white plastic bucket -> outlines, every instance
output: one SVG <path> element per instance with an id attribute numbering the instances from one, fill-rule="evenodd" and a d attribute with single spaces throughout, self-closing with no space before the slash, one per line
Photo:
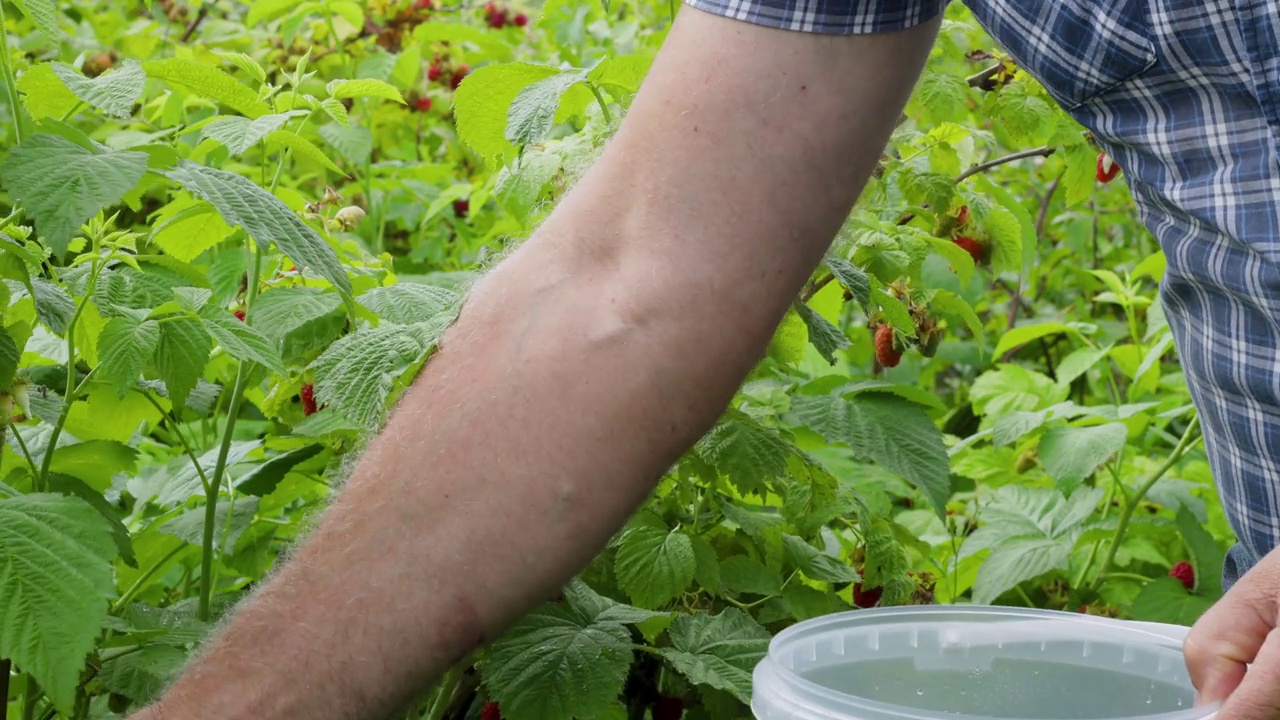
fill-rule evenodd
<path id="1" fill-rule="evenodd" d="M 1217 712 L 1214 706 L 1193 707 L 1194 694 L 1181 649 L 1188 627 L 1129 622 L 1063 612 L 987 606 L 912 606 L 845 612 L 800 623 L 775 636 L 765 659 L 755 667 L 752 711 L 757 720 L 1147 720 L 1206 720 Z"/>

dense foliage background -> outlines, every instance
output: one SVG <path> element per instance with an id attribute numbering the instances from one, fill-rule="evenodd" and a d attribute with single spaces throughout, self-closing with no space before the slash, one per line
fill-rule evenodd
<path id="1" fill-rule="evenodd" d="M 479 265 L 528 235 L 590 162 L 618 123 L 678 9 L 673 2 L 547 0 L 541 7 L 424 0 L 93 1 L 0 1 L 0 381 L 4 442 L 0 460 L 0 691 L 10 718 L 116 718 L 154 697 L 224 610 L 251 589 L 325 501 L 342 468 L 423 365 Z M 1125 184 L 1079 126 L 997 49 L 960 4 L 952 4 L 936 50 L 878 172 L 761 362 L 717 426 L 671 469 L 651 499 L 577 582 L 424 695 L 412 718 L 594 719 L 747 718 L 751 671 L 773 633 L 801 619 L 876 604 L 994 602 L 1190 624 L 1218 595 L 1223 550 L 1230 539 L 1156 292 L 1165 262 L 1136 217 Z"/>

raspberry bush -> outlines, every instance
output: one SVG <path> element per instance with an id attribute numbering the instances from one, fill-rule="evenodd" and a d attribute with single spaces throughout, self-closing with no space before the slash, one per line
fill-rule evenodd
<path id="1" fill-rule="evenodd" d="M 624 116 L 678 8 L 665 1 L 450 4 L 429 0 L 65 3 L 27 0 L 0 5 L 0 423 L 0 607 L 0 689 L 9 718 L 113 718 L 156 695 L 223 613 L 261 579 L 341 479 L 341 468 L 426 363 L 479 267 L 528 235 L 582 173 Z M 952 4 L 930 64 L 866 191 L 723 418 L 667 472 L 651 498 L 575 582 L 430 689 L 406 718 L 531 720 L 724 719 L 745 717 L 753 667 L 775 631 L 822 614 L 910 603 L 1003 603 L 1189 624 L 1217 597 L 1227 530 L 1156 290 L 1165 261 L 1136 218 L 1120 169 L 984 34 L 960 4 Z"/>

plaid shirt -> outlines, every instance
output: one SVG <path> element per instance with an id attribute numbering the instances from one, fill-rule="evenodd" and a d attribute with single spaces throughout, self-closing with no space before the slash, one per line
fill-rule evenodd
<path id="1" fill-rule="evenodd" d="M 1100 143 L 1125 171 L 1142 219 L 1164 249 L 1169 263 L 1160 293 L 1205 434 L 1206 445 L 1223 504 L 1239 540 L 1228 556 L 1223 578 L 1229 585 L 1280 543 L 1280 101 L 1280 1 L 1261 0 L 965 0 L 977 19 Z M 691 6 L 741 20 L 797 31 L 846 34 L 901 29 L 930 19 L 942 10 L 946 0 L 686 0 Z"/>

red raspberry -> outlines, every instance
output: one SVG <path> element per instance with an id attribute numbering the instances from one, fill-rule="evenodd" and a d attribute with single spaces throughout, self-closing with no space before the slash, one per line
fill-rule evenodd
<path id="1" fill-rule="evenodd" d="M 887 324 L 882 324 L 877 327 L 875 334 L 875 346 L 877 361 L 886 368 L 892 368 L 898 365 L 902 356 L 902 352 L 896 348 L 893 326 Z"/>
<path id="2" fill-rule="evenodd" d="M 463 81 L 470 71 L 469 65 L 462 63 L 454 72 L 450 85 L 451 89 L 456 90 Z"/>
<path id="3" fill-rule="evenodd" d="M 422 11 L 423 10 L 429 10 L 433 9 L 433 4 L 432 0 L 415 0 L 414 6 L 416 10 Z"/>
<path id="4" fill-rule="evenodd" d="M 976 264 L 981 262 L 985 253 L 985 250 L 981 243 L 970 237 L 961 235 L 954 239 L 955 244 L 959 246 L 970 254 Z"/>
<path id="5" fill-rule="evenodd" d="M 1169 572 L 1169 576 L 1178 580 L 1188 590 L 1193 590 L 1195 585 L 1195 573 L 1194 569 L 1189 562 L 1182 561 L 1175 564 Z"/>
<path id="6" fill-rule="evenodd" d="M 304 416 L 309 416 L 317 412 L 317 407 L 314 395 L 314 387 L 310 383 L 302 386 L 300 392 L 300 396 L 303 407 Z"/>
<path id="7" fill-rule="evenodd" d="M 465 199 L 461 199 L 453 201 L 453 207 L 455 214 L 455 216 L 461 218 L 466 216 L 469 212 L 469 200 Z"/>
<path id="8" fill-rule="evenodd" d="M 430 111 L 432 106 L 432 98 L 425 96 L 415 100 L 415 107 L 418 112 L 426 113 Z"/>
<path id="9" fill-rule="evenodd" d="M 439 80 L 444 74 L 444 70 L 438 62 L 430 65 L 426 75 L 429 81 L 434 82 Z"/>
<path id="10" fill-rule="evenodd" d="M 246 318 L 246 314 L 244 309 L 236 309 L 233 314 L 239 321 L 244 322 Z"/>
<path id="11" fill-rule="evenodd" d="M 491 28 L 497 29 L 501 29 L 507 24 L 507 16 L 505 12 L 496 12 L 489 16 L 488 23 Z"/>
<path id="12" fill-rule="evenodd" d="M 498 704 L 495 702 L 489 702 L 482 706 L 481 715 L 481 720 L 503 720 Z"/>
<path id="13" fill-rule="evenodd" d="M 528 16 L 524 13 L 519 13 L 514 17 L 513 22 L 517 27 L 525 27 L 528 23 Z"/>
<path id="14" fill-rule="evenodd" d="M 883 588 L 872 588 L 864 590 L 861 583 L 855 583 L 853 587 L 853 598 L 855 606 L 864 609 L 875 607 L 881 599 L 883 592 Z"/>
<path id="15" fill-rule="evenodd" d="M 961 226 L 967 224 L 970 218 L 970 211 L 968 206 L 964 205 L 959 210 L 957 216 L 957 224 Z"/>
<path id="16" fill-rule="evenodd" d="M 1103 184 L 1111 182 L 1120 172 L 1120 168 L 1106 152 L 1099 154 L 1097 161 L 1096 179 Z"/>
<path id="17" fill-rule="evenodd" d="M 498 7 L 496 2 L 488 2 L 484 7 L 484 13 L 486 17 L 491 16 L 498 12 Z"/>
<path id="18" fill-rule="evenodd" d="M 652 716 L 653 720 L 680 720 L 683 716 L 683 710 L 684 702 L 682 698 L 676 697 L 661 697 L 654 706 L 652 710 Z"/>

